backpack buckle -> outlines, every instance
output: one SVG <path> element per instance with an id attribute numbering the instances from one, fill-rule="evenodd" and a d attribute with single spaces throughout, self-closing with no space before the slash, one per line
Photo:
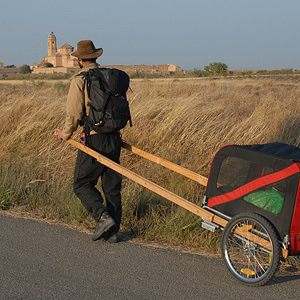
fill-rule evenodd
<path id="1" fill-rule="evenodd" d="M 98 121 L 100 122 L 93 124 L 97 127 L 101 127 L 103 125 L 103 121 Z"/>
<path id="2" fill-rule="evenodd" d="M 79 133 L 79 137 L 80 143 L 82 143 L 84 146 L 86 143 L 86 136 L 85 131 L 84 133 L 83 131 Z"/>

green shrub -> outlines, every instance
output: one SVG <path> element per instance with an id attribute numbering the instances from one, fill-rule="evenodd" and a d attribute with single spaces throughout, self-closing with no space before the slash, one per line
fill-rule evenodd
<path id="1" fill-rule="evenodd" d="M 19 73 L 22 74 L 27 74 L 31 73 L 31 71 L 30 66 L 25 64 L 26 65 L 21 66 L 19 70 Z"/>

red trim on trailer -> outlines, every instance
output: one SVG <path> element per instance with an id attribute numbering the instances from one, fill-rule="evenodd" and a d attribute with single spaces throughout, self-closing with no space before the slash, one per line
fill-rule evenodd
<path id="1" fill-rule="evenodd" d="M 299 184 L 296 198 L 294 208 L 291 226 L 290 230 L 291 242 L 290 249 L 290 253 L 288 254 L 292 255 L 299 254 L 300 252 L 300 184 Z M 300 168 L 300 163 L 297 163 L 299 168 Z"/>
<path id="2" fill-rule="evenodd" d="M 300 172 L 298 164 L 296 162 L 290 166 L 280 171 L 261 177 L 250 182 L 238 188 L 231 192 L 208 199 L 208 206 L 211 207 L 231 201 L 241 197 L 257 189 L 262 187 L 279 181 L 290 176 Z"/>

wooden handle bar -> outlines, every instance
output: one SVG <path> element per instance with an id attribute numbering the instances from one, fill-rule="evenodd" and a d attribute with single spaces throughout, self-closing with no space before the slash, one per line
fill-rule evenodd
<path id="1" fill-rule="evenodd" d="M 104 156 L 82 144 L 72 139 L 68 139 L 67 142 L 82 151 L 88 154 L 96 159 L 100 163 L 108 167 L 132 180 L 161 196 L 197 215 L 208 221 L 212 222 L 221 226 L 224 227 L 227 225 L 228 221 L 214 214 L 179 196 L 171 192 L 152 182 L 116 163 Z M 271 244 L 267 241 L 249 232 L 248 233 L 248 238 L 253 241 L 265 248 L 272 251 Z M 284 253 L 285 257 L 288 255 L 288 252 Z M 238 229 L 237 232 L 239 234 L 241 233 Z"/>
<path id="2" fill-rule="evenodd" d="M 161 158 L 158 157 L 139 149 L 138 148 L 127 143 L 123 141 L 122 146 L 124 148 L 132 152 L 133 153 L 138 155 L 149 160 L 165 167 L 182 175 L 199 183 L 204 186 L 207 186 L 207 181 L 209 180 L 205 177 L 192 171 Z"/>
<path id="3" fill-rule="evenodd" d="M 88 154 L 93 157 L 99 162 L 104 165 L 125 176 L 161 196 L 197 215 L 211 222 L 213 222 L 223 227 L 225 227 L 227 223 L 226 219 L 221 218 L 189 201 L 171 192 L 152 182 L 116 163 L 104 156 L 82 144 L 72 139 L 68 139 L 67 142 L 82 151 Z"/>

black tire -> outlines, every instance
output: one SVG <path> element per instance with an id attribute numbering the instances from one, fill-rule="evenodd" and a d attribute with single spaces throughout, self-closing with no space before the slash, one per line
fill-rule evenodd
<path id="1" fill-rule="evenodd" d="M 261 286 L 267 283 L 273 276 L 277 270 L 280 262 L 281 250 L 276 232 L 270 222 L 260 215 L 253 213 L 244 213 L 236 216 L 230 220 L 224 230 L 221 243 L 222 256 L 227 267 L 233 276 L 244 284 L 254 286 Z M 262 242 L 266 244 L 265 248 L 258 244 Z"/>

